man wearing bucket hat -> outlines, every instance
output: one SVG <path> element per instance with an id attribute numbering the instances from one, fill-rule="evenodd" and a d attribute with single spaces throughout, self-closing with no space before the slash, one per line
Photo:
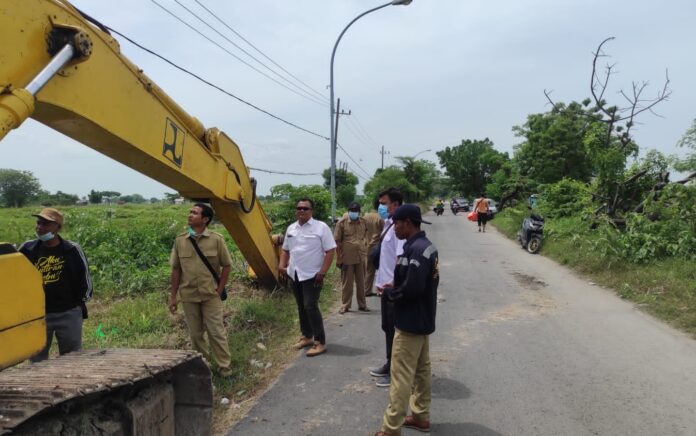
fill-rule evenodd
<path id="1" fill-rule="evenodd" d="M 35 266 L 42 275 L 45 298 L 47 341 L 43 350 L 30 360 L 35 362 L 47 359 L 54 334 L 57 340 L 60 355 L 82 349 L 82 320 L 88 316 L 85 303 L 92 296 L 92 283 L 86 258 L 80 246 L 74 242 L 63 239 L 59 234 L 64 224 L 63 214 L 54 208 L 44 208 L 40 213 L 32 215 L 36 217 L 36 232 L 37 238 L 26 242 L 19 249 Z"/>
<path id="2" fill-rule="evenodd" d="M 385 288 L 384 293 L 388 299 L 394 302 L 394 322 L 396 330 L 392 351 L 391 369 L 390 402 L 384 414 L 382 428 L 375 436 L 399 435 L 402 426 L 426 432 L 430 430 L 429 420 L 431 397 L 431 368 L 429 356 L 429 335 L 435 331 L 435 319 L 439 278 L 438 255 L 437 249 L 426 237 L 425 232 L 420 230 L 421 223 L 430 224 L 422 219 L 420 208 L 412 204 L 405 204 L 396 209 L 392 216 L 396 237 L 406 241 L 403 248 L 403 254 L 398 258 L 395 270 L 393 287 Z M 406 416 L 406 410 L 410 407 L 411 415 Z"/>

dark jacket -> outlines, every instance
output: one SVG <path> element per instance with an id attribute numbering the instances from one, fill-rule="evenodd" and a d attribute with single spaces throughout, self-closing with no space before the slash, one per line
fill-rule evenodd
<path id="1" fill-rule="evenodd" d="M 67 290 L 58 295 L 46 295 L 46 313 L 62 312 L 76 307 L 81 306 L 83 310 L 83 316 L 86 317 L 86 309 L 84 302 L 91 298 L 93 289 L 89 268 L 86 258 L 80 246 L 77 244 L 59 237 L 61 242 L 59 246 L 62 250 L 65 257 L 65 279 L 68 283 Z M 39 255 L 42 242 L 37 239 L 25 242 L 19 249 L 34 265 L 37 262 Z"/>
<path id="2" fill-rule="evenodd" d="M 435 323 L 437 299 L 437 289 L 439 281 L 438 253 L 436 247 L 425 237 L 425 232 L 421 231 L 405 242 L 403 255 L 398 258 L 394 276 L 394 288 L 387 290 L 387 297 L 394 301 L 394 324 L 397 329 L 413 334 L 428 335 L 435 331 Z"/>

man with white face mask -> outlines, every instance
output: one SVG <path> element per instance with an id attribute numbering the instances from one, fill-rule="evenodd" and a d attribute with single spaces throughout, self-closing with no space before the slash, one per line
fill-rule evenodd
<path id="1" fill-rule="evenodd" d="M 336 266 L 341 270 L 342 290 L 342 305 L 338 312 L 342 314 L 350 310 L 351 306 L 354 286 L 356 290 L 356 295 L 359 311 L 369 311 L 365 297 L 365 285 L 364 258 L 366 254 L 367 224 L 364 218 L 360 217 L 360 203 L 354 202 L 349 205 L 347 217 L 342 218 L 336 225 L 334 236 L 337 246 L 337 255 Z"/>
<path id="2" fill-rule="evenodd" d="M 45 208 L 38 214 L 32 215 L 37 217 L 36 230 L 37 239 L 25 242 L 19 249 L 35 266 L 42 275 L 45 298 L 47 341 L 44 349 L 30 360 L 36 362 L 47 359 L 54 333 L 57 339 L 60 355 L 81 350 L 82 340 L 82 320 L 87 317 L 86 302 L 92 296 L 92 283 L 86 258 L 79 244 L 61 238 L 58 234 L 64 223 L 63 214 L 54 208 Z"/>

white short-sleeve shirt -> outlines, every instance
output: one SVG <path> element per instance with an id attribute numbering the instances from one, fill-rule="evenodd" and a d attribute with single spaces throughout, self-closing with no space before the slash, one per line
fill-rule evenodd
<path id="1" fill-rule="evenodd" d="M 377 270 L 374 285 L 381 288 L 388 284 L 393 283 L 394 273 L 397 257 L 403 254 L 403 247 L 406 240 L 400 240 L 396 237 L 392 219 L 388 218 L 385 222 L 382 233 L 391 225 L 389 229 L 382 239 L 380 251 L 379 269 Z"/>
<path id="2" fill-rule="evenodd" d="M 296 273 L 299 281 L 303 281 L 313 278 L 320 270 L 322 265 L 327 251 L 336 248 L 336 243 L 329 227 L 326 223 L 311 218 L 304 225 L 300 225 L 298 221 L 290 225 L 287 230 L 283 244 L 283 250 L 288 251 L 290 256 L 288 268 L 288 274 L 294 281 Z"/>

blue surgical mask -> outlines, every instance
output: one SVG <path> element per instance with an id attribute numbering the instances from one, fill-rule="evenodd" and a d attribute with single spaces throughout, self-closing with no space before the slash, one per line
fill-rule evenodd
<path id="1" fill-rule="evenodd" d="M 55 237 L 54 233 L 50 232 L 48 232 L 42 235 L 37 234 L 38 239 L 41 241 L 45 242 L 51 240 Z"/>
<path id="2" fill-rule="evenodd" d="M 187 229 L 187 230 L 190 236 L 193 237 L 198 236 L 198 235 L 189 225 Z"/>
<path id="3" fill-rule="evenodd" d="M 358 219 L 359 217 L 359 212 L 349 211 L 348 214 L 350 219 L 353 220 L 353 221 Z"/>
<path id="4" fill-rule="evenodd" d="M 380 204 L 378 208 L 378 213 L 382 219 L 387 219 L 389 215 L 388 214 L 388 209 L 387 205 L 381 204 Z"/>

